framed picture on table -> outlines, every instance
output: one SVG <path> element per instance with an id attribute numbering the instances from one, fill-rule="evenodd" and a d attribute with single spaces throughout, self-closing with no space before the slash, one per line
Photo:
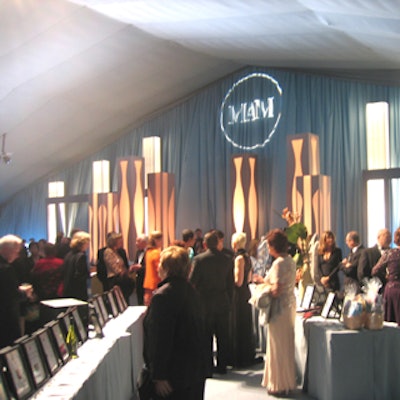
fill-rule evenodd
<path id="1" fill-rule="evenodd" d="M 113 289 L 116 299 L 118 307 L 120 311 L 120 313 L 124 312 L 128 307 L 128 305 L 124 297 L 121 289 L 119 286 L 115 286 Z"/>
<path id="2" fill-rule="evenodd" d="M 93 307 L 97 317 L 98 321 L 102 328 L 105 326 L 105 323 L 102 311 L 101 310 L 98 299 L 98 296 L 96 296 L 92 298 L 91 302 L 90 302 Z"/>
<path id="3" fill-rule="evenodd" d="M 108 322 L 109 318 L 109 314 L 107 310 L 106 304 L 105 304 L 103 295 L 97 295 L 96 298 L 100 309 L 103 316 L 104 324 L 105 324 Z"/>
<path id="4" fill-rule="evenodd" d="M 92 329 L 95 333 L 95 337 L 100 338 L 104 337 L 103 328 L 104 324 L 104 320 L 103 319 L 99 308 L 96 309 L 95 305 L 98 302 L 93 299 L 89 302 L 89 323 L 90 321 L 89 330 Z"/>
<path id="5" fill-rule="evenodd" d="M 69 310 L 66 311 L 59 314 L 58 314 L 57 318 L 59 322 L 60 326 L 65 339 L 68 333 L 70 322 L 70 314 L 71 314 Z"/>
<path id="6" fill-rule="evenodd" d="M 114 297 L 113 292 L 110 290 L 104 294 L 106 306 L 107 306 L 109 314 L 113 316 L 114 318 L 118 316 L 119 313 L 118 310 Z"/>
<path id="7" fill-rule="evenodd" d="M 301 304 L 301 308 L 307 310 L 305 309 L 310 309 L 312 304 L 315 289 L 315 285 L 307 285 L 306 289 L 305 290 Z"/>
<path id="8" fill-rule="evenodd" d="M 48 369 L 53 376 L 63 365 L 62 361 L 58 355 L 58 351 L 55 348 L 52 340 L 50 335 L 49 328 L 45 327 L 37 331 L 36 333 L 47 364 Z"/>
<path id="9" fill-rule="evenodd" d="M 118 294 L 118 289 L 116 288 L 120 288 L 117 286 L 115 286 L 110 290 L 114 298 L 114 301 L 115 303 L 119 314 L 123 312 L 124 311 L 123 308 L 121 301 L 121 300 Z"/>
<path id="10" fill-rule="evenodd" d="M 24 400 L 34 393 L 35 389 L 34 385 L 31 379 L 26 359 L 19 344 L 13 346 L 9 346 L 1 350 L 0 351 L 0 358 L 2 362 L 4 370 L 11 392 L 16 399 L 20 400 Z"/>
<path id="11" fill-rule="evenodd" d="M 41 387 L 50 377 L 50 373 L 48 369 L 44 354 L 39 342 L 39 340 L 35 332 L 32 336 L 25 336 L 19 339 L 15 343 L 19 343 L 23 352 L 24 352 L 31 375 L 34 384 L 37 389 Z"/>
<path id="12" fill-rule="evenodd" d="M 61 328 L 59 319 L 54 321 L 52 321 L 45 325 L 49 328 L 49 332 L 51 333 L 52 339 L 59 356 L 64 364 L 70 359 L 70 355 L 66 341 L 66 337 Z"/>
<path id="13" fill-rule="evenodd" d="M 80 342 L 83 343 L 88 339 L 87 330 L 87 329 L 84 325 L 81 318 L 77 307 L 73 307 L 71 312 L 72 312 L 73 317 L 75 324 L 75 325 Z"/>
<path id="14" fill-rule="evenodd" d="M 9 400 L 11 400 L 11 396 L 10 389 L 9 389 L 6 377 L 5 372 L 3 369 L 3 366 L 1 360 L 0 362 L 0 399 Z"/>
<path id="15" fill-rule="evenodd" d="M 325 318 L 327 318 L 329 317 L 331 312 L 333 309 L 333 307 L 335 299 L 335 293 L 333 292 L 329 292 L 326 298 L 326 300 L 321 312 L 321 316 Z"/>

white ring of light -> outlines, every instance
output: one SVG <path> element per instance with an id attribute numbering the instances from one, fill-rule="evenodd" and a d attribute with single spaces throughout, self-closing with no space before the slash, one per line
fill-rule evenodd
<path id="1" fill-rule="evenodd" d="M 273 127 L 271 131 L 268 136 L 263 143 L 258 143 L 252 146 L 247 146 L 241 145 L 235 142 L 228 134 L 225 130 L 223 120 L 223 111 L 227 100 L 236 87 L 247 80 L 252 78 L 257 77 L 265 78 L 271 81 L 275 86 L 281 97 L 283 92 L 277 80 L 273 78 L 269 75 L 264 73 L 251 73 L 253 74 L 247 75 L 234 83 L 227 93 L 221 105 L 220 116 L 220 123 L 221 129 L 227 141 L 231 143 L 235 147 L 245 150 L 252 150 L 263 147 L 270 141 L 280 121 L 281 115 L 281 110 L 278 114 L 277 118 Z"/>

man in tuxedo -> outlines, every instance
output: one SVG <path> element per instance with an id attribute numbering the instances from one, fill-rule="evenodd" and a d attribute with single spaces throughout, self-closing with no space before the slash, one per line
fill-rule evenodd
<path id="1" fill-rule="evenodd" d="M 217 373 L 225 374 L 229 355 L 229 318 L 231 307 L 233 290 L 234 286 L 232 261 L 218 249 L 219 243 L 218 237 L 215 232 L 209 232 L 204 236 L 206 251 L 194 257 L 193 262 L 193 270 L 190 279 L 194 286 L 199 292 L 205 316 L 205 350 L 209 360 L 208 369 L 208 376 L 211 377 L 214 369 Z M 213 367 L 213 337 L 215 334 L 217 341 L 217 365 L 215 369 Z"/>
<path id="2" fill-rule="evenodd" d="M 343 259 L 340 265 L 340 269 L 344 275 L 344 288 L 346 293 L 349 286 L 354 286 L 358 293 L 360 291 L 360 287 L 357 275 L 358 265 L 361 254 L 364 247 L 360 242 L 360 237 L 357 231 L 349 231 L 346 236 L 346 243 L 350 250 L 349 255 Z"/>
<path id="3" fill-rule="evenodd" d="M 195 253 L 194 252 L 193 245 L 194 247 L 195 241 L 194 233 L 192 230 L 188 229 L 184 229 L 182 232 L 182 239 L 185 245 L 185 249 L 188 251 L 189 257 L 189 261 L 191 262 L 193 258 Z"/>
<path id="4" fill-rule="evenodd" d="M 143 285 L 145 274 L 145 257 L 146 249 L 148 245 L 148 238 L 144 233 L 136 238 L 136 249 L 137 249 L 134 262 L 130 269 L 136 272 L 136 293 L 137 297 L 138 305 L 144 305 L 144 298 L 143 300 L 144 292 Z"/>
<path id="5" fill-rule="evenodd" d="M 390 249 L 391 237 L 391 232 L 387 229 L 382 229 L 378 231 L 377 244 L 374 246 L 363 250 L 360 256 L 357 272 L 358 280 L 362 287 L 362 279 L 371 277 L 371 271 L 385 250 Z M 386 281 L 385 276 L 381 275 L 382 276 L 378 276 L 384 285 Z"/>

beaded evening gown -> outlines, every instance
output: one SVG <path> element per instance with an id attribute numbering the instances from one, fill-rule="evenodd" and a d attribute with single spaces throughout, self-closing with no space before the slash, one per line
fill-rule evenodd
<path id="1" fill-rule="evenodd" d="M 280 314 L 268 323 L 267 332 L 267 349 L 264 373 L 262 384 L 265 387 L 271 392 L 287 392 L 296 389 L 295 366 L 295 346 L 294 329 L 296 310 L 296 302 L 294 292 L 296 268 L 295 263 L 289 255 L 284 257 L 278 257 L 273 263 L 266 282 L 272 284 L 278 281 L 279 285 Z"/>

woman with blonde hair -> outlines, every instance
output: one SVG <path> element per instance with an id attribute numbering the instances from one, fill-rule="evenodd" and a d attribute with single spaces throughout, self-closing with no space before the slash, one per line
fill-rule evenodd
<path id="1" fill-rule="evenodd" d="M 87 285 L 87 281 L 89 278 L 89 271 L 86 253 L 90 244 L 90 235 L 86 232 L 82 231 L 78 231 L 72 237 L 70 245 L 71 250 L 67 254 L 64 260 L 63 271 L 64 278 L 63 297 L 67 297 L 76 298 L 84 301 L 88 301 Z"/>
<path id="2" fill-rule="evenodd" d="M 160 255 L 162 247 L 162 233 L 159 231 L 153 231 L 149 237 L 149 246 L 146 251 L 145 266 L 145 276 L 143 285 L 144 291 L 144 305 L 149 306 L 153 293 L 157 286 L 160 282 L 160 278 L 158 274 L 158 268 L 160 261 Z"/>

